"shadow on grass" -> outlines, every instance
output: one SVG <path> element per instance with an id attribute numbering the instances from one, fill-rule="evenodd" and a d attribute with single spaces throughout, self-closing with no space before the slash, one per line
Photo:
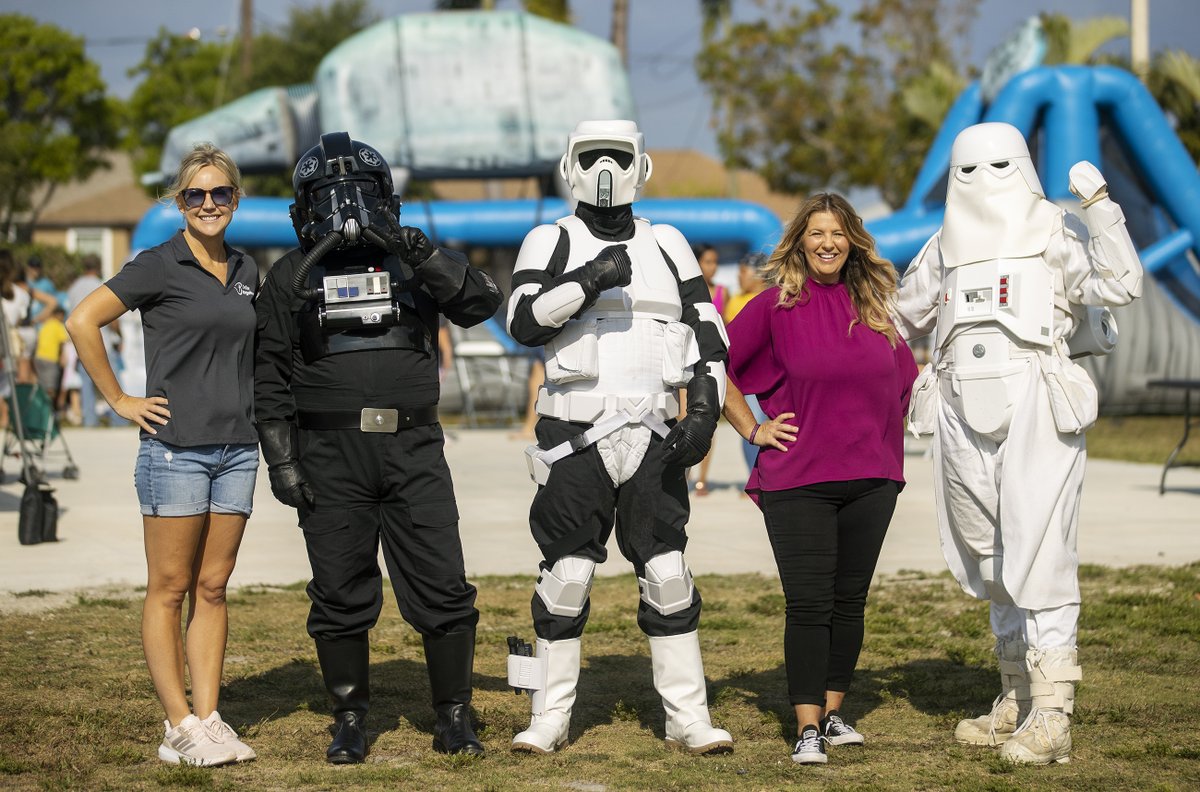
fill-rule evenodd
<path id="1" fill-rule="evenodd" d="M 940 717 L 989 706 L 999 688 L 999 670 L 964 665 L 945 658 L 927 658 L 885 668 L 859 667 L 840 711 L 852 724 L 890 701 L 904 700 L 917 710 L 931 716 Z M 788 699 L 786 669 L 781 663 L 776 668 L 760 672 L 738 673 L 712 683 L 710 689 L 714 700 L 731 696 L 738 697 L 780 723 L 782 737 L 790 739 L 796 727 L 794 709 Z"/>

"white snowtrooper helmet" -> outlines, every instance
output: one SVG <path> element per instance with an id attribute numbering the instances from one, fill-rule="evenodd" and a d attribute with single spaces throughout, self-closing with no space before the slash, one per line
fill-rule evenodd
<path id="1" fill-rule="evenodd" d="M 1029 152 L 1024 136 L 1012 125 L 1000 122 L 987 122 L 971 126 L 960 132 L 953 142 L 950 159 L 950 180 L 967 186 L 986 174 L 995 179 L 1004 179 L 1018 171 L 1032 193 L 1044 198 L 1044 192 Z"/>
<path id="2" fill-rule="evenodd" d="M 652 162 L 644 147 L 644 139 L 635 122 L 627 120 L 593 120 L 580 122 L 568 138 L 568 150 L 560 161 L 560 175 L 570 185 L 573 196 L 581 202 L 600 207 L 619 206 L 634 203 L 640 196 L 640 191 L 652 173 Z"/>

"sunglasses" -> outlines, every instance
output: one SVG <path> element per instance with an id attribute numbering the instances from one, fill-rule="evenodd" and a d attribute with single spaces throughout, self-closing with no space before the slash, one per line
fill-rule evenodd
<path id="1" fill-rule="evenodd" d="M 235 188 L 231 186 L 219 186 L 209 190 L 197 188 L 188 188 L 181 192 L 185 206 L 192 209 L 204 206 L 206 195 L 210 195 L 214 204 L 219 207 L 229 206 L 232 202 L 235 194 Z"/>

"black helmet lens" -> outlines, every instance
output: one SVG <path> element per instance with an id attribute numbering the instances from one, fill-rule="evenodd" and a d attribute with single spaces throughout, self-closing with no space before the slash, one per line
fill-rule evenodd
<path id="1" fill-rule="evenodd" d="M 578 161 L 584 170 L 589 170 L 603 157 L 607 156 L 614 160 L 621 170 L 628 170 L 633 163 L 634 155 L 632 151 L 610 148 L 602 148 L 579 152 Z"/>

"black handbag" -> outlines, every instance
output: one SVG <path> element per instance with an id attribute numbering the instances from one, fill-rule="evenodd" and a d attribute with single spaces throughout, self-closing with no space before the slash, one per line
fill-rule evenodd
<path id="1" fill-rule="evenodd" d="M 31 545 L 46 541 L 57 541 L 58 504 L 53 495 L 54 490 L 43 482 L 30 482 L 26 486 L 20 502 L 18 533 L 19 542 L 24 545 Z"/>

